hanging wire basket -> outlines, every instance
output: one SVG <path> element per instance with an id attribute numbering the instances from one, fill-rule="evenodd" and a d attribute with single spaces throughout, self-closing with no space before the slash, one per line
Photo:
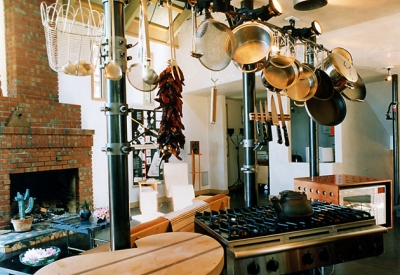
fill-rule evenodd
<path id="1" fill-rule="evenodd" d="M 99 57 L 99 53 L 101 40 L 104 34 L 104 14 L 92 9 L 91 7 L 90 0 L 88 0 L 88 7 L 82 6 L 81 0 L 79 0 L 79 7 L 74 8 L 68 0 L 68 4 L 59 4 L 58 1 L 48 6 L 45 2 L 41 3 L 41 16 L 45 34 L 47 53 L 50 67 L 56 72 L 79 76 L 85 76 L 93 74 L 96 68 Z"/>

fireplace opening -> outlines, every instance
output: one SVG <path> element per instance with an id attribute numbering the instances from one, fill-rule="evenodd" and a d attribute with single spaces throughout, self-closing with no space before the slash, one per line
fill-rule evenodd
<path id="1" fill-rule="evenodd" d="M 55 215 L 63 215 L 66 213 L 76 213 L 78 209 L 77 201 L 78 175 L 78 169 L 63 169 L 61 170 L 56 170 L 35 172 L 10 174 L 11 185 L 10 192 L 11 215 L 14 217 L 18 215 L 18 206 L 14 199 L 19 191 L 23 195 L 28 188 L 30 192 L 30 196 L 35 198 L 34 208 L 30 214 L 34 217 L 34 222 L 40 222 L 51 218 Z"/>

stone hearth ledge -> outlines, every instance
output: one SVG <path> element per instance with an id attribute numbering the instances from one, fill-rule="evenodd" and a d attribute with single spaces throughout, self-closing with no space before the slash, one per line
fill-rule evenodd
<path id="1" fill-rule="evenodd" d="M 64 230 L 60 230 L 51 228 L 48 222 L 44 222 L 40 223 L 34 224 L 33 223 L 31 231 L 18 233 L 14 231 L 0 235 L 0 253 L 8 253 L 30 248 L 32 246 L 61 238 L 66 237 L 66 233 Z"/>

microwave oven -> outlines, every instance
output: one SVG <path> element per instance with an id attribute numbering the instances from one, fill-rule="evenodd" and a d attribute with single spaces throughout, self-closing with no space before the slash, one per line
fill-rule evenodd
<path id="1" fill-rule="evenodd" d="M 362 210 L 371 214 L 372 217 L 374 215 L 377 225 L 386 224 L 386 185 L 372 185 L 371 186 L 361 187 L 347 188 L 339 189 L 339 204 L 345 206 L 355 209 Z"/>

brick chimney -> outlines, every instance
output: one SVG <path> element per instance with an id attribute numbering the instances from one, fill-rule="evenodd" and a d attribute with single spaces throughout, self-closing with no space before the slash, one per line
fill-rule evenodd
<path id="1" fill-rule="evenodd" d="M 58 74 L 51 69 L 48 63 L 44 30 L 41 20 L 40 7 L 42 0 L 4 0 L 7 83 L 8 97 L 0 96 L 0 229 L 10 224 L 11 217 L 10 212 L 10 205 L 14 198 L 10 196 L 10 174 L 76 168 L 78 169 L 77 205 L 84 200 L 93 201 L 92 170 L 92 160 L 91 153 L 94 131 L 81 129 L 81 107 L 77 105 L 59 103 L 58 82 Z M 55 1 L 45 1 L 50 5 Z"/>

